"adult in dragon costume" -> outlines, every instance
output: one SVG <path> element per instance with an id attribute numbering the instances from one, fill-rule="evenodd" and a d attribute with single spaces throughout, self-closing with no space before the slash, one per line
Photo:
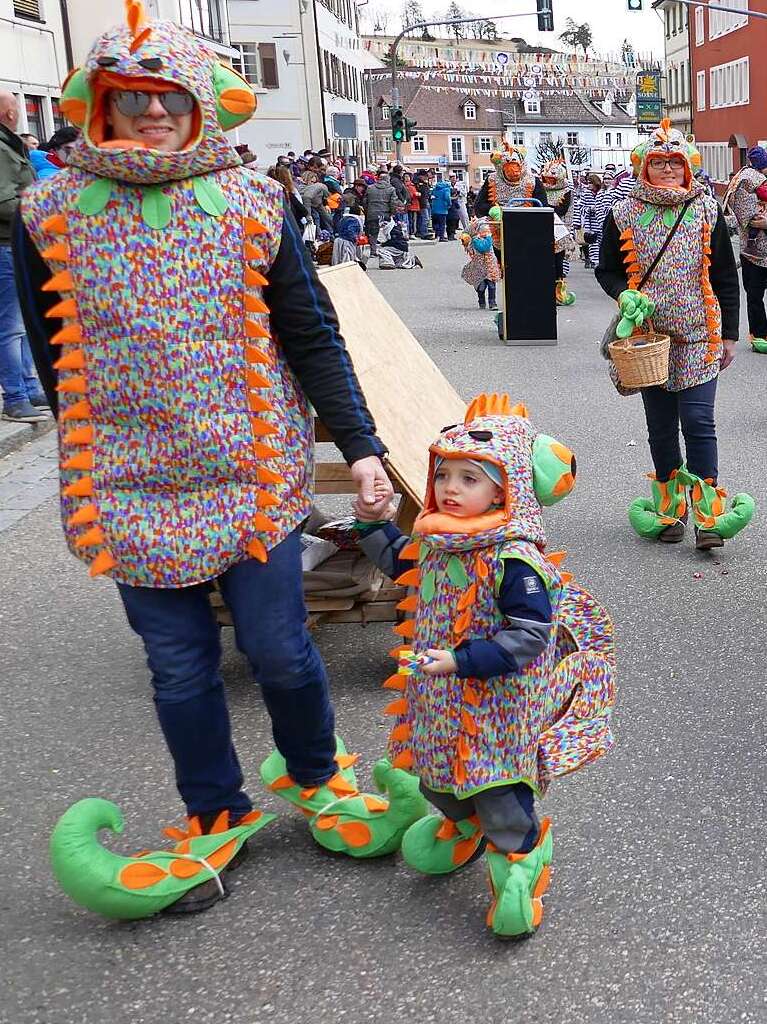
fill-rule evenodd
<path id="1" fill-rule="evenodd" d="M 761 354 L 767 354 L 767 315 L 765 311 L 765 293 L 767 286 L 767 203 L 763 197 L 767 183 L 767 151 L 762 147 L 756 146 L 748 151 L 749 164 L 736 173 L 729 185 L 723 201 L 724 212 L 731 211 L 737 220 L 740 238 L 741 269 L 747 301 L 747 312 L 751 344 L 754 351 Z"/>
<path id="2" fill-rule="evenodd" d="M 356 856 L 373 856 L 397 847 L 404 829 L 424 811 L 412 780 L 395 769 L 379 770 L 377 780 L 401 796 L 397 805 L 358 793 L 351 757 L 336 737 L 324 666 L 305 627 L 298 528 L 311 508 L 313 432 L 310 400 L 349 463 L 363 509 L 383 508 L 392 489 L 379 458 L 385 453 L 354 374 L 328 297 L 315 275 L 279 184 L 245 170 L 224 133 L 251 117 L 256 102 L 251 88 L 187 30 L 169 22 L 148 22 L 140 2 L 126 4 L 126 24 L 99 37 L 83 68 L 71 73 L 63 89 L 61 111 L 83 131 L 65 171 L 25 192 L 14 230 L 15 261 L 25 319 L 47 394 L 58 414 L 63 520 L 68 547 L 97 575 L 116 582 L 129 621 L 146 646 L 159 718 L 188 815 L 187 828 L 171 831 L 173 850 L 119 859 L 95 842 L 98 827 L 122 828 L 118 809 L 109 803 L 86 801 L 69 810 L 53 833 L 54 870 L 68 893 L 85 905 L 112 916 L 139 917 L 166 908 L 187 912 L 206 909 L 227 892 L 220 873 L 241 857 L 247 838 L 270 819 L 252 808 L 234 748 L 222 682 L 218 629 L 207 598 L 210 581 L 217 580 L 233 616 L 238 644 L 249 659 L 270 715 L 277 749 L 260 768 L 264 782 L 311 819 L 338 800 L 355 813 L 356 823 L 333 837 Z"/>
<path id="3" fill-rule="evenodd" d="M 446 428 L 432 446 L 426 500 L 411 541 L 392 523 L 358 523 L 362 547 L 383 571 L 414 590 L 400 606 L 413 616 L 396 627 L 398 670 L 384 684 L 396 697 L 385 710 L 395 720 L 388 749 L 392 765 L 413 771 L 430 803 L 440 812 L 418 819 L 405 833 L 401 850 L 408 865 L 426 875 L 450 874 L 485 854 L 493 900 L 486 921 L 498 937 L 524 936 L 537 930 L 542 918 L 542 896 L 548 885 L 552 855 L 551 822 L 538 820 L 533 798 L 544 794 L 553 778 L 576 770 L 610 750 L 614 655 L 611 623 L 604 609 L 559 568 L 565 553 L 547 554 L 541 508 L 565 498 L 574 485 L 575 459 L 564 445 L 534 430 L 523 405 L 512 407 L 506 395 L 482 395 L 469 406 L 464 423 Z M 336 811 L 327 826 L 332 833 Z"/>
<path id="4" fill-rule="evenodd" d="M 556 298 L 558 305 L 570 306 L 576 302 L 576 296 L 567 287 L 567 280 L 570 270 L 570 256 L 575 247 L 572 232 L 573 208 L 573 192 L 569 182 L 566 164 L 562 159 L 557 158 L 548 162 L 542 169 L 541 178 L 547 197 L 547 204 L 552 208 L 566 230 L 566 234 L 559 232 L 563 236 L 555 239 L 555 253 L 563 252 L 561 275 L 557 280 L 556 291 Z"/>
<path id="5" fill-rule="evenodd" d="M 503 149 L 492 154 L 491 161 L 496 169 L 494 174 L 488 175 L 480 190 L 474 208 L 476 217 L 489 217 L 492 227 L 496 256 L 501 264 L 500 233 L 502 208 L 512 201 L 536 200 L 544 206 L 549 205 L 546 191 L 542 180 L 530 171 L 527 161 L 527 151 L 524 146 L 512 145 L 504 141 Z M 568 232 L 554 241 L 555 264 L 555 275 L 557 282 L 557 301 L 566 294 L 562 289 L 564 274 L 563 268 Z"/>
<path id="6" fill-rule="evenodd" d="M 696 545 L 699 551 L 719 547 L 747 525 L 755 511 L 752 497 L 736 494 L 728 511 L 725 490 L 720 486 L 714 410 L 718 376 L 733 360 L 739 325 L 739 285 L 731 243 L 722 211 L 695 176 L 701 164 L 700 154 L 690 140 L 666 121 L 631 156 L 639 178 L 631 197 L 619 201 L 606 218 L 597 277 L 603 289 L 617 300 L 621 318 L 617 328 L 619 337 L 628 337 L 652 315 L 654 329 L 671 337 L 668 381 L 662 386 L 641 389 L 654 468 L 651 499 L 636 499 L 629 512 L 631 524 L 641 536 L 672 544 L 682 541 L 688 516 L 688 489 L 692 499 Z M 679 436 L 680 424 L 686 447 L 686 462 L 682 459 Z"/>

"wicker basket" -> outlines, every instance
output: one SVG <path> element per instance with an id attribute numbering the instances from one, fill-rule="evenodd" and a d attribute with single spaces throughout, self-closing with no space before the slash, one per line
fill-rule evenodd
<path id="1" fill-rule="evenodd" d="M 634 389 L 661 385 L 667 382 L 669 374 L 670 336 L 656 333 L 648 320 L 648 332 L 612 342 L 608 346 L 610 357 L 615 365 L 620 383 L 623 387 Z"/>

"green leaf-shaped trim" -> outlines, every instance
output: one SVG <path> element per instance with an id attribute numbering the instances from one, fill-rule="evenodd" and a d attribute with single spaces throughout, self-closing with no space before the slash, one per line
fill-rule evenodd
<path id="1" fill-rule="evenodd" d="M 663 223 L 669 229 L 673 227 L 676 222 L 678 215 L 678 211 L 672 207 L 667 207 L 663 213 Z"/>
<path id="2" fill-rule="evenodd" d="M 81 213 L 87 216 L 95 215 L 102 212 L 111 198 L 113 182 L 105 178 L 98 178 L 83 189 L 78 198 L 76 204 Z"/>
<path id="3" fill-rule="evenodd" d="M 460 559 L 456 556 L 451 556 L 447 564 L 447 574 L 452 584 L 461 589 L 467 588 L 469 584 L 469 579 L 465 569 Z"/>
<path id="4" fill-rule="evenodd" d="M 428 544 L 421 542 L 419 549 L 418 561 L 421 562 L 425 559 L 428 554 L 430 549 Z"/>
<path id="5" fill-rule="evenodd" d="M 195 198 L 202 209 L 211 216 L 220 217 L 228 211 L 228 203 L 223 193 L 216 183 L 209 178 L 197 176 L 192 179 Z"/>
<path id="6" fill-rule="evenodd" d="M 166 227 L 170 223 L 172 214 L 170 201 L 166 195 L 159 186 L 150 186 L 142 189 L 143 196 L 142 201 L 142 217 L 145 223 L 151 228 L 160 230 Z"/>
<path id="7" fill-rule="evenodd" d="M 694 206 L 690 206 L 685 213 L 683 218 L 683 222 L 688 226 L 694 224 L 696 217 Z"/>
<path id="8" fill-rule="evenodd" d="M 425 604 L 430 603 L 434 598 L 436 591 L 436 572 L 432 570 L 426 573 L 423 577 L 420 589 L 420 600 Z"/>
<path id="9" fill-rule="evenodd" d="M 638 219 L 638 223 L 645 228 L 649 226 L 653 222 L 658 212 L 656 207 L 648 206 Z"/>

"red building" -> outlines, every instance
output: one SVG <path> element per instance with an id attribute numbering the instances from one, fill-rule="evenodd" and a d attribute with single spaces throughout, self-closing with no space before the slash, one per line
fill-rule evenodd
<path id="1" fill-rule="evenodd" d="M 727 13 L 701 7 L 689 7 L 689 32 L 691 63 L 693 130 L 703 157 L 705 170 L 719 186 L 725 186 L 732 172 L 745 165 L 747 148 L 767 140 L 767 19 L 747 17 L 749 11 L 767 13 L 767 0 L 721 0 L 727 7 L 740 9 L 742 13 Z"/>

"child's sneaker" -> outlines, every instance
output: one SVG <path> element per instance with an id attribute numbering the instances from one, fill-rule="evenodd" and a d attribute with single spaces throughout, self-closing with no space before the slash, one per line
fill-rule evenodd
<path id="1" fill-rule="evenodd" d="M 493 901 L 487 915 L 487 925 L 498 938 L 522 937 L 532 935 L 540 926 L 543 915 L 542 898 L 550 883 L 550 866 L 552 858 L 552 842 L 549 818 L 543 820 L 536 846 L 527 854 L 504 854 L 492 846 L 488 847 L 487 855 L 489 870 L 488 878 Z"/>

